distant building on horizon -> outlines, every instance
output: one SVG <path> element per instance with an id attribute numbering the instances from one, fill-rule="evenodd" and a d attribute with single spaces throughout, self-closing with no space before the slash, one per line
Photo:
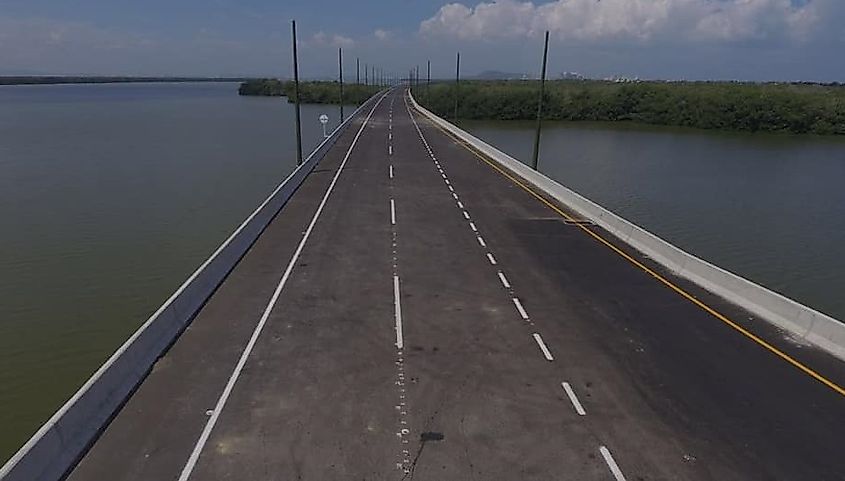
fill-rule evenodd
<path id="1" fill-rule="evenodd" d="M 562 80 L 586 80 L 585 76 L 577 72 L 563 72 L 559 74 L 558 78 Z"/>

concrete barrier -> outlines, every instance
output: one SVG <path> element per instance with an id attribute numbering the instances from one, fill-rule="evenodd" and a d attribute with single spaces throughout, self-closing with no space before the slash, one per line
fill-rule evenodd
<path id="1" fill-rule="evenodd" d="M 177 290 L 87 381 L 31 438 L 0 470 L 0 481 L 49 481 L 61 479 L 76 463 L 131 394 L 143 380 L 154 364 L 176 339 L 317 164 L 334 144 L 340 135 L 361 110 L 373 104 L 381 92 L 363 104 L 327 137 L 258 207 Z"/>
<path id="2" fill-rule="evenodd" d="M 845 323 L 804 305 L 690 254 L 569 189 L 436 115 L 419 105 L 412 96 L 411 101 L 415 109 L 435 123 L 517 176 L 558 201 L 582 217 L 590 220 L 674 273 L 737 305 L 742 307 L 789 333 L 793 339 L 806 341 L 830 353 L 840 359 L 845 360 Z"/>

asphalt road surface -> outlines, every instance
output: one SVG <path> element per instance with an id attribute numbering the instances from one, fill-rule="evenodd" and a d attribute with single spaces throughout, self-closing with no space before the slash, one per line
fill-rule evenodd
<path id="1" fill-rule="evenodd" d="M 355 120 L 342 136 L 71 473 L 70 480 L 661 480 L 845 480 L 845 396 L 835 388 L 845 385 L 845 364 L 815 349 L 797 344 L 761 320 L 671 275 L 597 227 L 573 224 L 408 107 L 405 90 L 396 88 Z M 588 233 L 593 232 L 700 301 L 770 343 L 783 357 L 724 323 Z M 789 359 L 823 377 L 829 385 L 807 374 Z"/>

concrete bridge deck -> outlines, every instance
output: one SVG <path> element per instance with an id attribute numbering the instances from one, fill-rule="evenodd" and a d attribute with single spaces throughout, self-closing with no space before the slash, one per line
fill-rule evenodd
<path id="1" fill-rule="evenodd" d="M 844 363 L 815 349 L 797 346 L 764 322 L 689 283 L 669 275 L 597 227 L 571 225 L 529 192 L 408 108 L 404 89 L 394 89 L 371 110 L 364 111 L 341 137 L 69 475 L 70 480 L 171 480 L 175 479 L 438 480 L 832 480 L 845 478 L 841 441 L 845 426 L 845 397 L 788 361 L 811 367 L 835 385 L 845 385 Z M 734 330 L 584 232 L 589 229 L 668 278 L 672 283 L 772 344 L 787 360 Z"/>

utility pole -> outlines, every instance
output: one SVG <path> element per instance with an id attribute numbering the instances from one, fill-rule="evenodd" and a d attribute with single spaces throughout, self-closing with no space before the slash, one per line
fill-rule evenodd
<path id="1" fill-rule="evenodd" d="M 296 22 L 292 19 L 292 41 L 293 63 L 295 90 L 295 117 L 297 156 L 297 165 L 301 165 L 303 160 L 302 157 L 301 121 L 300 103 L 299 80 L 298 66 L 297 47 Z"/>
<path id="2" fill-rule="evenodd" d="M 427 61 L 427 82 L 425 92 L 426 101 L 428 102 L 430 100 L 429 97 L 429 91 L 431 80 L 431 63 L 430 59 L 428 60 Z"/>
<path id="3" fill-rule="evenodd" d="M 536 127 L 532 161 L 532 168 L 536 171 L 538 168 L 539 147 L 541 132 L 542 108 L 544 93 L 544 86 L 546 75 L 547 59 L 549 39 L 549 33 L 548 29 L 545 33 L 544 51 L 542 65 L 537 114 L 537 123 Z"/>
<path id="4" fill-rule="evenodd" d="M 342 53 L 342 49 L 340 46 L 338 49 L 338 56 L 339 78 L 339 90 L 340 112 L 340 122 L 343 123 L 344 119 L 344 109 L 343 86 L 343 68 Z"/>
<path id="5" fill-rule="evenodd" d="M 367 63 L 366 62 L 364 66 L 365 80 L 365 85 L 369 85 L 369 81 L 368 72 L 369 72 Z"/>
<path id="6" fill-rule="evenodd" d="M 454 115 L 453 119 L 456 123 L 458 119 L 459 92 L 460 67 L 460 54 L 458 51 L 456 59 L 456 69 L 455 90 L 454 88 L 455 93 L 454 104 L 455 104 L 454 111 Z"/>
<path id="7" fill-rule="evenodd" d="M 356 59 L 356 84 L 360 84 L 360 60 L 357 56 Z"/>

